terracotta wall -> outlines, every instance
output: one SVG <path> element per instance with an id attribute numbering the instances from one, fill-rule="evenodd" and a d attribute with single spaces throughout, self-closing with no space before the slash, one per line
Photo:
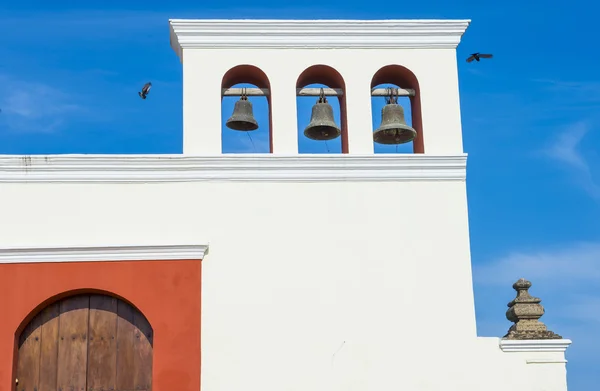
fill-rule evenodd
<path id="1" fill-rule="evenodd" d="M 114 295 L 133 304 L 147 317 L 154 331 L 153 374 L 153 391 L 200 391 L 200 308 L 201 262 L 197 260 L 184 261 L 79 262 L 58 263 L 0 264 L 0 391 L 13 390 L 16 373 L 17 348 L 16 343 L 20 332 L 37 312 L 52 302 L 75 293 L 100 292 Z"/>

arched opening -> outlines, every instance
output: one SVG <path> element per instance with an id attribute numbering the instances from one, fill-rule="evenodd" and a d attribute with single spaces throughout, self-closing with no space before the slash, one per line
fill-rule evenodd
<path id="1" fill-rule="evenodd" d="M 222 153 L 272 153 L 272 124 L 270 83 L 265 73 L 260 69 L 251 65 L 239 65 L 226 72 L 221 82 L 222 94 L 221 114 L 222 118 Z M 252 115 L 256 125 L 254 128 L 247 120 L 249 116 L 243 116 L 244 112 L 240 110 L 236 112 L 238 121 L 227 123 L 232 118 L 237 101 L 246 100 L 251 103 Z M 244 92 L 243 88 L 262 89 L 268 93 L 264 95 L 255 95 L 241 96 L 240 91 Z M 240 102 L 241 108 L 245 105 Z"/>
<path id="2" fill-rule="evenodd" d="M 110 295 L 93 293 L 85 293 L 66 297 L 51 303 L 38 312 L 21 331 L 17 337 L 17 372 L 16 391 L 41 391 L 48 390 L 69 391 L 152 390 L 153 329 L 144 315 L 129 303 Z"/>
<path id="3" fill-rule="evenodd" d="M 374 149 L 375 153 L 424 153 L 422 121 L 420 103 L 420 93 L 418 81 L 415 75 L 408 69 L 399 65 L 388 65 L 378 70 L 373 77 L 371 83 L 371 89 L 376 88 L 390 88 L 409 89 L 414 90 L 414 96 L 397 96 L 397 103 L 404 109 L 404 119 L 407 125 L 413 128 L 416 132 L 416 136 L 412 141 L 401 144 L 381 144 L 374 141 Z M 373 130 L 375 131 L 380 127 L 382 119 L 382 110 L 386 104 L 386 98 L 381 96 L 372 96 L 372 102 Z"/>
<path id="4" fill-rule="evenodd" d="M 311 121 L 313 108 L 321 97 L 301 94 L 297 97 L 298 151 L 300 153 L 348 153 L 346 110 L 345 87 L 345 83 L 339 72 L 329 66 L 323 65 L 314 65 L 303 71 L 297 80 L 296 87 L 298 89 L 310 88 L 313 89 L 335 89 L 343 91 L 341 96 L 330 95 L 324 97 L 327 102 L 330 106 L 333 112 L 333 120 L 335 124 L 340 130 L 339 136 L 335 137 L 335 131 L 328 132 L 325 136 L 323 132 L 319 132 L 322 139 L 317 140 L 309 138 L 305 134 L 305 130 Z"/>

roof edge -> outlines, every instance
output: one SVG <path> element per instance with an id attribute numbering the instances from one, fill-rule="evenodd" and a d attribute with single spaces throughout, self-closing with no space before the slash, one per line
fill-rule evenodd
<path id="1" fill-rule="evenodd" d="M 378 20 L 346 20 L 324 19 L 312 20 L 258 19 L 170 19 L 171 45 L 181 59 L 182 49 L 205 49 L 226 48 L 263 49 L 267 48 L 290 49 L 391 49 L 413 48 L 432 49 L 446 48 L 455 49 L 471 22 L 471 19 L 400 19 Z"/>

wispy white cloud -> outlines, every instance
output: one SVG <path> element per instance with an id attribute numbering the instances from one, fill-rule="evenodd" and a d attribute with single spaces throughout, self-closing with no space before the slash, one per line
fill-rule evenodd
<path id="1" fill-rule="evenodd" d="M 589 130 L 589 126 L 585 122 L 580 122 L 570 126 L 566 131 L 560 133 L 559 135 L 549 147 L 544 150 L 545 154 L 550 157 L 557 160 L 572 166 L 578 170 L 589 171 L 589 166 L 577 148 L 583 138 Z"/>
<path id="2" fill-rule="evenodd" d="M 77 98 L 64 91 L 43 82 L 36 82 L 19 80 L 6 75 L 0 75 L 0 84 L 4 87 L 0 91 L 0 109 L 2 110 L 1 119 L 10 130 L 24 132 L 51 132 L 59 130 L 66 123 L 66 119 L 74 114 L 84 113 L 85 109 L 77 103 Z"/>
<path id="3" fill-rule="evenodd" d="M 573 294 L 572 297 L 573 302 L 564 310 L 566 316 L 573 320 L 578 320 L 582 322 L 590 322 L 596 324 L 596 328 L 600 323 L 600 294 L 596 295 Z M 600 344 L 600 335 L 597 339 Z"/>
<path id="4" fill-rule="evenodd" d="M 471 74 L 484 77 L 488 77 L 490 73 L 486 73 L 484 70 L 476 68 L 470 67 L 466 69 L 467 72 Z"/>
<path id="5" fill-rule="evenodd" d="M 479 67 L 466 67 L 465 72 L 474 77 L 486 79 L 503 85 L 494 90 L 478 88 L 469 92 L 462 97 L 473 113 L 463 118 L 477 126 L 496 126 L 507 132 L 505 124 L 506 113 L 510 112 L 513 119 L 522 126 L 514 126 L 514 132 L 522 133 L 526 129 L 532 129 L 538 127 L 542 124 L 553 122 L 557 123 L 571 120 L 575 118 L 589 118 L 600 122 L 600 81 L 566 81 L 546 79 L 535 79 L 515 80 L 512 73 L 498 73 Z M 515 94 L 515 88 L 523 91 Z"/>
<path id="6" fill-rule="evenodd" d="M 99 37 L 112 37 L 128 38 L 122 34 L 127 32 L 138 33 L 154 29 L 162 24 L 166 30 L 169 16 L 163 12 L 131 10 L 68 10 L 52 11 L 44 10 L 36 12 L 3 12 L 0 18 L 0 30 L 12 30 L 21 32 L 27 35 L 38 33 L 43 30 L 45 34 L 55 35 L 69 33 L 74 35 L 69 40 Z M 82 34 L 74 34 L 76 32 L 82 32 Z M 24 37 L 20 35 L 20 40 Z"/>
<path id="7" fill-rule="evenodd" d="M 567 244 L 547 246 L 543 248 L 524 251 L 514 251 L 493 259 L 473 264 L 474 282 L 478 298 L 485 298 L 485 304 L 478 307 L 478 329 L 485 335 L 498 335 L 506 331 L 510 323 L 505 320 L 506 303 L 514 297 L 515 293 L 510 287 L 518 278 L 525 278 L 533 283 L 531 294 L 542 299 L 542 303 L 546 308 L 547 312 L 541 319 L 554 331 L 568 338 L 578 335 L 578 344 L 591 344 L 600 345 L 600 335 L 595 332 L 600 322 L 600 291 L 596 282 L 600 280 L 600 242 L 581 242 Z M 595 354 L 600 360 L 600 351 L 587 351 L 586 354 Z"/>
<path id="8" fill-rule="evenodd" d="M 125 10 L 61 10 L 51 11 L 45 10 L 21 12 L 4 12 L 0 9 L 0 47 L 11 48 L 17 40 L 21 44 L 39 45 L 40 37 L 44 37 L 43 44 L 48 47 L 62 48 L 66 45 L 94 44 L 105 47 L 111 47 L 117 44 L 154 45 L 158 44 L 169 46 L 169 36 L 168 19 L 175 17 L 172 13 L 157 11 Z"/>
<path id="9" fill-rule="evenodd" d="M 573 175 L 576 182 L 592 197 L 600 200 L 600 186 L 596 181 L 594 177 L 594 171 L 590 163 L 579 149 L 579 145 L 590 129 L 590 124 L 584 121 L 580 121 L 560 130 L 557 137 L 546 147 L 541 150 L 541 154 L 560 163 L 562 163 L 564 167 L 568 168 Z"/>
<path id="10" fill-rule="evenodd" d="M 509 286 L 520 277 L 534 280 L 540 284 L 554 287 L 579 286 L 585 282 L 592 282 L 600 280 L 600 243 L 594 243 L 583 242 L 569 245 L 561 245 L 547 246 L 543 249 L 531 251 L 515 251 L 488 262 L 474 264 L 474 273 L 476 283 L 489 286 Z"/>
<path id="11" fill-rule="evenodd" d="M 600 82 L 596 81 L 570 81 L 546 79 L 532 79 L 531 81 L 538 83 L 548 92 L 554 92 L 562 95 L 567 94 L 571 98 L 580 98 L 591 101 L 600 102 Z"/>
<path id="12" fill-rule="evenodd" d="M 538 85 L 539 90 L 539 94 L 544 96 L 546 105 L 546 110 L 570 113 L 578 113 L 586 112 L 590 115 L 594 115 L 600 107 L 600 82 L 596 81 L 582 80 L 569 80 L 533 79 L 531 81 Z"/>

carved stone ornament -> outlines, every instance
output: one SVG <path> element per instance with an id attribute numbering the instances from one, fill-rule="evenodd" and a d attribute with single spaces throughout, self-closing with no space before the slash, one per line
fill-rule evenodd
<path id="1" fill-rule="evenodd" d="M 531 296 L 528 291 L 532 283 L 522 278 L 513 284 L 513 289 L 517 290 L 517 297 L 508 304 L 509 308 L 506 313 L 507 319 L 514 323 L 503 338 L 513 340 L 528 340 L 551 339 L 561 339 L 563 337 L 547 329 L 546 325 L 539 320 L 545 311 L 543 307 L 540 303 L 542 299 Z"/>

